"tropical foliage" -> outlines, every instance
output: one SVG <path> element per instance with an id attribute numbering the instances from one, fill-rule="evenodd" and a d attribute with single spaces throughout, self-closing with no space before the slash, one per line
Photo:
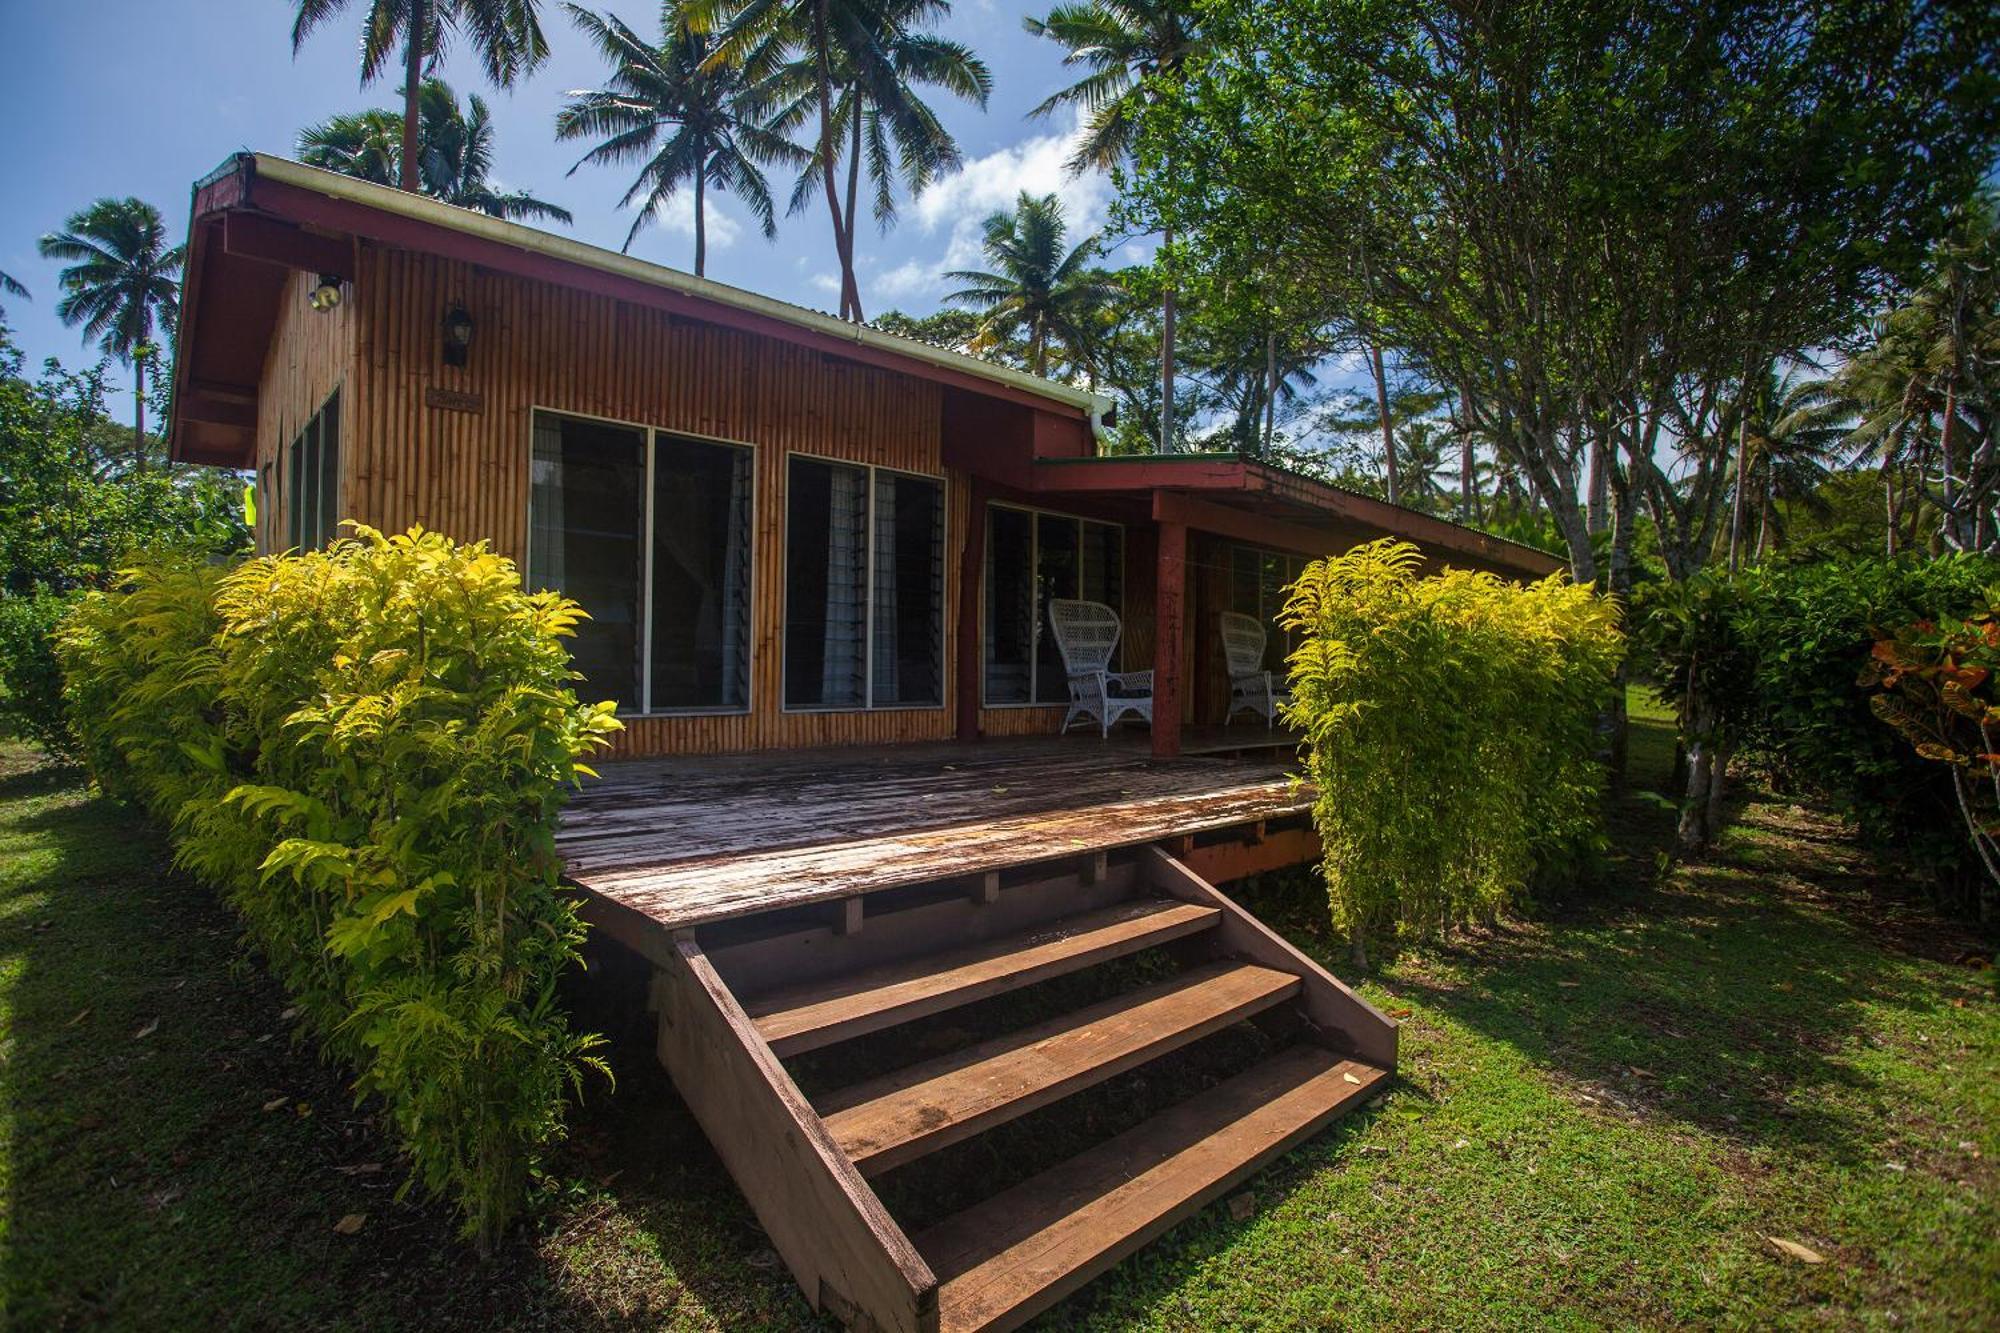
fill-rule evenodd
<path id="1" fill-rule="evenodd" d="M 76 373 L 52 363 L 33 381 L 25 377 L 20 353 L 0 327 L 0 735 L 30 739 L 56 755 L 71 755 L 75 746 L 60 696 L 61 679 L 49 637 L 70 601 L 81 590 L 104 587 L 134 551 L 184 550 L 203 557 L 237 552 L 247 543 L 239 481 L 212 469 L 171 467 L 155 455 L 144 468 L 136 465 L 125 430 L 108 419 L 102 367 Z"/>
<path id="2" fill-rule="evenodd" d="M 423 188 L 420 160 L 422 138 L 420 100 L 426 76 L 436 74 L 453 39 L 466 40 L 490 81 L 504 89 L 542 65 L 549 51 L 539 25 L 536 0 L 367 0 L 360 45 L 362 83 L 371 83 L 401 56 L 403 109 L 397 154 L 398 185 L 414 193 Z M 297 0 L 291 43 L 295 54 L 308 36 L 347 7 L 348 0 Z"/>
<path id="3" fill-rule="evenodd" d="M 1385 539 L 1309 565 L 1292 589 L 1282 620 L 1302 637 L 1289 662 L 1293 701 L 1284 719 L 1304 733 L 1332 916 L 1362 962 L 1366 937 L 1403 931 L 1418 934 L 1491 918 L 1523 900 L 1533 887 L 1574 871 L 1597 845 L 1603 772 L 1595 723 L 1624 651 L 1612 603 L 1557 576 L 1525 588 L 1463 569 L 1426 577 L 1421 552 L 1412 544 Z"/>
<path id="4" fill-rule="evenodd" d="M 1941 902 L 1958 910 L 1979 905 L 1972 857 L 1949 780 L 1877 721 L 1860 680 L 1869 670 L 1875 643 L 1904 627 L 1968 619 L 1978 613 L 1986 587 L 2000 579 L 2000 563 L 1975 555 L 1955 555 L 1939 559 L 1847 558 L 1762 566 L 1733 577 L 1718 569 L 1681 584 L 1652 585 L 1635 601 L 1634 622 L 1641 672 L 1656 684 L 1661 700 L 1679 712 L 1691 763 L 1682 826 L 1685 841 L 1699 846 L 1719 833 L 1724 772 L 1732 754 L 1764 768 L 1780 787 L 1826 799 L 1848 813 L 1870 844 L 1891 849 L 1928 871 Z M 1703 748 L 1710 750 L 1706 781 L 1701 781 Z"/>
<path id="5" fill-rule="evenodd" d="M 439 78 L 425 79 L 419 98 L 418 145 L 418 188 L 429 197 L 505 219 L 543 219 L 568 224 L 574 220 L 568 211 L 523 191 L 497 191 L 490 180 L 494 159 L 494 133 L 487 104 L 475 93 L 462 108 L 452 88 Z M 377 109 L 339 115 L 302 131 L 297 142 L 301 162 L 387 186 L 400 180 L 402 149 L 398 117 L 392 111 Z"/>
<path id="6" fill-rule="evenodd" d="M 534 1163 L 562 1131 L 564 1101 L 579 1092 L 598 1039 L 572 1031 L 556 996 L 558 979 L 576 966 L 583 931 L 573 898 L 560 887 L 553 837 L 557 813 L 589 754 L 617 727 L 611 704 L 579 704 L 564 642 L 583 613 L 554 593 L 524 593 L 516 566 L 485 549 L 419 531 L 391 538 L 365 528 L 321 553 L 256 559 L 231 569 L 181 559 L 136 566 L 113 592 L 88 594 L 60 632 L 68 698 L 94 772 L 107 792 L 141 802 L 173 830 L 179 862 L 223 891 L 324 1049 L 354 1070 L 357 1096 L 378 1101 L 410 1168 L 409 1181 L 458 1205 L 467 1233 L 488 1249 L 523 1203 Z"/>
<path id="7" fill-rule="evenodd" d="M 613 70 L 604 89 L 575 91 L 556 118 L 557 139 L 597 138 L 601 140 L 570 171 L 587 164 L 640 163 L 639 173 L 619 203 L 639 209 L 620 249 L 628 251 L 646 224 L 660 215 L 683 185 L 693 188 L 694 273 L 705 274 L 708 189 L 734 194 L 751 212 L 767 238 L 776 236 L 775 207 L 761 166 L 773 163 L 802 164 L 809 156 L 768 123 L 767 88 L 775 45 L 762 48 L 746 63 L 714 62 L 712 35 L 692 30 L 679 0 L 664 0 L 658 45 L 650 44 L 612 14 L 599 15 L 573 4 L 565 7 Z"/>
<path id="8" fill-rule="evenodd" d="M 64 293 L 55 310 L 64 323 L 81 326 L 83 336 L 132 369 L 135 412 L 132 456 L 143 461 L 147 363 L 160 354 L 154 340 L 156 332 L 171 338 L 178 325 L 178 282 L 185 246 L 169 246 L 160 211 L 139 198 L 101 199 L 71 216 L 62 231 L 44 235 L 38 244 L 42 257 L 67 263 L 58 278 Z"/>
<path id="9" fill-rule="evenodd" d="M 1055 194 L 1037 197 L 1023 191 L 1013 212 L 994 213 L 985 221 L 983 250 L 994 271 L 953 271 L 943 276 L 968 285 L 948 295 L 945 300 L 977 311 L 983 316 L 973 343 L 976 348 L 1015 342 L 1023 346 L 1027 370 L 1039 376 L 1049 373 L 1052 361 L 1073 373 L 1089 371 L 1093 364 L 1093 345 L 1103 311 L 1122 294 L 1113 282 L 1090 264 L 1100 250 L 1099 238 L 1090 234 L 1068 248 L 1063 207 Z"/>

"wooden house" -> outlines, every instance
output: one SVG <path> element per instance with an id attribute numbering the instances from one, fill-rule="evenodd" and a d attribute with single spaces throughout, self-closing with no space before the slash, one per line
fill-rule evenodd
<path id="1" fill-rule="evenodd" d="M 1032 1316 L 1371 1093 L 1394 1065 L 1394 1025 L 1234 905 L 1213 884 L 1312 857 L 1309 798 L 1285 773 L 1290 739 L 1260 722 L 1225 725 L 1229 694 L 1218 617 L 1243 612 L 1268 625 L 1267 663 L 1281 670 L 1286 643 L 1273 621 L 1285 584 L 1305 560 L 1389 533 L 1415 540 L 1437 561 L 1535 577 L 1559 567 L 1547 554 L 1231 455 L 1101 456 L 1102 397 L 560 237 L 268 156 L 235 156 L 195 188 L 171 422 L 172 455 L 255 474 L 260 551 L 316 546 L 344 519 L 484 539 L 592 613 L 574 648 L 589 697 L 617 699 L 626 722 L 619 757 L 568 814 L 561 843 L 591 920 L 649 973 L 661 1056 L 812 1303 L 862 1327 L 1002 1328 Z M 1272 1054 L 1096 1147 L 911 1236 L 884 1207 L 869 1181 L 1256 1015 Z M 1067 1015 L 809 1097 L 787 1060 L 1144 951 L 1171 956 L 1182 969 Z M 1153 671 L 1151 728 L 1060 736 L 1068 693 L 1046 608 L 1064 597 L 1108 604 L 1122 617 L 1119 666 Z"/>

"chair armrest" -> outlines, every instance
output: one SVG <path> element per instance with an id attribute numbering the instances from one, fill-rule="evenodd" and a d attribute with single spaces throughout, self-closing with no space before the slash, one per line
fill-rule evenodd
<path id="1" fill-rule="evenodd" d="M 1150 670 L 1115 673 L 1105 673 L 1108 680 L 1116 681 L 1123 688 L 1150 691 L 1152 687 L 1154 672 Z"/>

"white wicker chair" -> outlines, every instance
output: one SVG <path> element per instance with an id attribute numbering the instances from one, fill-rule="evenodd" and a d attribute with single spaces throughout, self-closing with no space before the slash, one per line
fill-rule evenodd
<path id="1" fill-rule="evenodd" d="M 1065 733 L 1078 718 L 1099 722 L 1101 735 L 1108 736 L 1109 726 L 1129 713 L 1152 725 L 1153 671 L 1112 672 L 1107 669 L 1123 628 L 1118 616 L 1109 606 L 1098 602 L 1059 598 L 1048 603 L 1051 626 L 1066 669 L 1070 701 L 1062 729 Z"/>
<path id="2" fill-rule="evenodd" d="M 1278 707 L 1290 701 L 1290 696 L 1274 679 L 1273 673 L 1262 667 L 1268 632 L 1262 621 L 1246 614 L 1225 612 L 1220 615 L 1221 631 L 1230 680 L 1231 697 L 1228 722 L 1239 712 L 1249 711 L 1264 717 L 1268 727 L 1274 727 Z"/>

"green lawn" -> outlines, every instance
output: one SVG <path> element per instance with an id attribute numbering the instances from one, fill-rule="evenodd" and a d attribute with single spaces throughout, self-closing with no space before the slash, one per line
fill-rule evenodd
<path id="1" fill-rule="evenodd" d="M 1156 1329 L 1825 1323 L 1964 1328 L 2000 1323 L 2000 1012 L 1976 943 L 1902 899 L 1827 816 L 1776 799 L 1751 799 L 1716 856 L 1673 866 L 1662 857 L 1671 815 L 1643 789 L 1661 786 L 1672 749 L 1657 711 L 1639 710 L 1632 753 L 1639 792 L 1613 814 L 1617 850 L 1602 888 L 1510 928 L 1394 957 L 1362 989 L 1404 1021 L 1401 1078 L 1386 1100 L 1299 1150 L 1251 1186 L 1252 1210 L 1209 1209 L 1054 1313 L 1047 1326 Z M 793 1328 L 815 1322 L 641 1043 L 616 1048 L 619 1088 L 584 1109 L 531 1226 L 494 1261 L 480 1266 L 437 1208 L 394 1199 L 399 1174 L 334 1072 L 292 1042 L 283 997 L 238 950 L 230 921 L 202 889 L 171 873 L 158 835 L 17 751 L 0 755 L 0 1322 L 18 1328 Z M 1251 905 L 1331 964 L 1342 958 L 1308 880 L 1295 876 L 1249 889 Z M 1811 1249 L 1817 1265 L 1783 1253 L 1770 1236 Z M 334 1230 L 351 1213 L 364 1219 L 358 1235 Z"/>

